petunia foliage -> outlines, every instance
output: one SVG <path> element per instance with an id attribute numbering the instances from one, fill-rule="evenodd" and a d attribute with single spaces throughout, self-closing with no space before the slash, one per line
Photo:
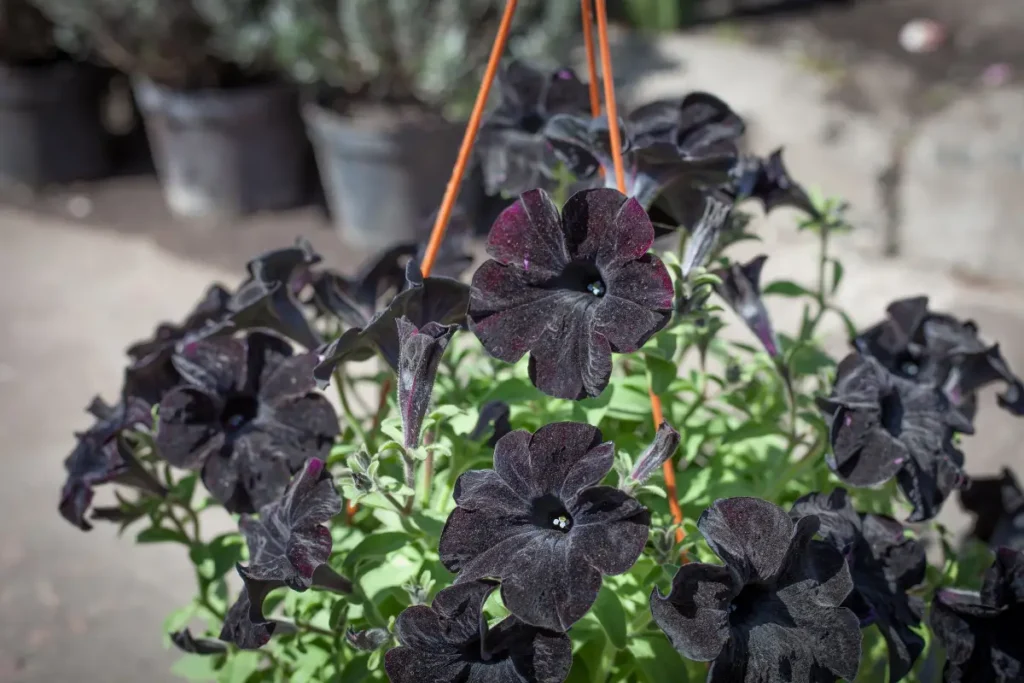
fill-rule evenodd
<path id="1" fill-rule="evenodd" d="M 183 656 L 175 671 L 194 680 L 255 683 L 326 681 L 370 683 L 747 683 L 1023 681 L 1021 555 L 1024 502 L 1012 457 L 1000 475 L 971 459 L 989 424 L 1007 417 L 983 396 L 994 383 L 1007 413 L 1024 414 L 1022 386 L 997 344 L 957 314 L 933 312 L 924 296 L 896 300 L 864 330 L 841 307 L 846 205 L 805 190 L 817 179 L 791 176 L 779 150 L 764 158 L 747 151 L 742 117 L 713 93 L 685 92 L 634 107 L 617 122 L 592 114 L 589 88 L 569 69 L 505 61 L 473 155 L 489 192 L 505 195 L 486 218 L 462 188 L 441 242 L 426 239 L 438 216 L 425 217 L 418 236 L 344 267 L 327 262 L 304 240 L 256 255 L 234 282 L 182 293 L 183 310 L 132 346 L 117 395 L 92 401 L 68 448 L 58 512 L 80 531 L 101 525 L 141 544 L 174 544 L 192 564 L 196 594 L 164 622 L 164 636 Z M 813 258 L 772 282 L 773 244 L 742 254 L 740 243 L 758 239 L 764 213 L 786 206 L 818 248 Z M 355 69 L 360 46 L 391 27 L 384 14 L 352 44 Z M 957 501 L 970 513 L 970 529 L 946 529 Z M 620 192 L 611 134 L 620 132 L 625 192 Z M 831 352 L 841 329 L 856 349 L 844 358 Z"/>

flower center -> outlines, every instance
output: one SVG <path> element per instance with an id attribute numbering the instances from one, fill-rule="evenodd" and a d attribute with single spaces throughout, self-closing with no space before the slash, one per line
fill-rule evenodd
<path id="1" fill-rule="evenodd" d="M 545 123 L 544 119 L 537 111 L 530 111 L 519 118 L 519 127 L 526 132 L 532 134 L 538 133 L 543 127 Z"/>
<path id="2" fill-rule="evenodd" d="M 568 264 L 560 275 L 548 283 L 547 287 L 554 289 L 561 289 L 585 293 L 599 298 L 604 296 L 607 292 L 607 286 L 603 279 L 600 271 L 594 263 L 587 261 L 575 261 Z"/>
<path id="3" fill-rule="evenodd" d="M 571 516 L 561 501 L 554 494 L 547 494 L 533 501 L 531 518 L 533 523 L 539 528 L 559 531 L 565 533 L 569 532 L 574 524 Z"/>
<path id="4" fill-rule="evenodd" d="M 740 593 L 732 601 L 729 607 L 729 617 L 730 625 L 735 628 L 749 628 L 754 625 L 762 623 L 776 623 L 782 625 L 787 625 L 791 623 L 792 619 L 783 603 L 769 586 L 758 583 L 752 583 L 744 586 Z"/>
<path id="5" fill-rule="evenodd" d="M 220 417 L 221 423 L 225 431 L 231 433 L 239 430 L 250 422 L 256 417 L 259 407 L 259 401 L 255 396 L 248 394 L 236 394 L 228 397 Z"/>

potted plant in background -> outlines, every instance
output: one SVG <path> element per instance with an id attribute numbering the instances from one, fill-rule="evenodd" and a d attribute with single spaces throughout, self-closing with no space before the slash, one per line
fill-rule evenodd
<path id="1" fill-rule="evenodd" d="M 448 178 L 436 171 L 454 163 L 465 127 L 464 120 L 505 1 L 501 0 L 276 0 L 274 25 L 278 30 L 275 52 L 295 78 L 314 87 L 304 112 L 326 195 L 337 228 L 347 242 L 368 248 L 378 248 L 413 239 L 422 229 L 423 219 L 439 204 Z M 578 8 L 574 2 L 521 1 L 510 47 L 514 53 L 533 59 L 554 55 L 578 29 Z M 464 185 L 461 208 L 473 215 L 481 197 L 478 181 Z"/>
<path id="2" fill-rule="evenodd" d="M 135 0 L 34 0 L 58 26 L 69 28 L 106 61 L 132 78 L 136 99 L 143 116 L 167 202 L 174 215 L 187 218 L 226 218 L 258 211 L 284 209 L 303 203 L 308 197 L 309 152 L 298 110 L 298 94 L 293 86 L 280 82 L 268 50 L 271 22 L 263 2 L 252 0 L 183 0 L 179 2 L 139 2 Z"/>
<path id="3" fill-rule="evenodd" d="M 0 183 L 38 187 L 48 184 L 100 177 L 108 171 L 110 162 L 101 115 L 101 104 L 105 83 L 102 71 L 90 65 L 75 61 L 56 45 L 53 25 L 40 11 L 25 0 L 0 0 L 0 147 Z"/>

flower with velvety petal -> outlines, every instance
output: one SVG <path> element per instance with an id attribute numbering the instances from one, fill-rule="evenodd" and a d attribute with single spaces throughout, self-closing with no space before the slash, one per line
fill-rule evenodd
<path id="1" fill-rule="evenodd" d="M 1024 494 L 1014 475 L 1008 468 L 1004 468 L 998 477 L 978 477 L 972 478 L 968 487 L 960 491 L 960 500 L 963 508 L 974 515 L 974 525 L 969 535 L 989 545 L 993 549 L 1004 546 L 1017 550 L 1024 550 Z"/>
<path id="2" fill-rule="evenodd" d="M 782 149 L 778 148 L 766 158 L 750 157 L 743 158 L 733 170 L 733 181 L 730 188 L 738 201 L 750 198 L 759 200 L 767 213 L 781 206 L 790 206 L 816 217 L 820 214 L 804 188 L 789 175 L 782 158 Z"/>
<path id="3" fill-rule="evenodd" d="M 400 345 L 397 320 L 403 316 L 419 329 L 432 322 L 442 325 L 465 325 L 470 287 L 456 280 L 444 277 L 422 277 L 419 264 L 412 260 L 406 266 L 406 288 L 399 292 L 385 308 L 376 313 L 372 319 L 363 325 L 349 327 L 336 339 L 318 350 L 318 362 L 313 372 L 318 384 L 322 388 L 328 385 L 337 365 L 344 362 L 366 360 L 377 352 L 394 371 L 398 372 Z"/>
<path id="4" fill-rule="evenodd" d="M 294 632 L 294 625 L 279 621 L 265 618 L 262 613 L 262 606 L 254 610 L 245 588 L 243 588 L 236 601 L 227 612 L 219 637 L 221 641 L 231 643 L 242 650 L 255 650 L 266 644 L 275 633 Z"/>
<path id="5" fill-rule="evenodd" d="M 314 390 L 313 368 L 317 360 L 315 353 L 293 354 L 291 345 L 277 336 L 255 331 L 244 338 L 214 337 L 186 344 L 172 359 L 184 383 L 164 396 L 160 404 L 156 443 L 162 457 L 172 466 L 202 471 L 202 480 L 212 496 L 232 512 L 252 512 L 277 499 L 285 489 L 292 474 L 300 470 L 309 458 L 325 459 L 340 428 L 331 404 Z"/>
<path id="6" fill-rule="evenodd" d="M 502 192 L 513 196 L 535 188 L 552 189 L 556 183 L 555 172 L 559 161 L 541 133 L 550 116 L 561 113 L 584 115 L 590 110 L 589 90 L 572 69 L 561 68 L 553 72 L 543 72 L 516 59 L 506 63 L 498 74 L 497 85 L 500 98 L 499 104 L 487 115 L 481 127 L 475 150 L 481 164 L 486 194 L 493 195 Z"/>
<path id="7" fill-rule="evenodd" d="M 418 247 L 414 242 L 391 247 L 362 266 L 355 276 L 349 277 L 329 269 L 320 270 L 312 275 L 313 289 L 312 304 L 320 315 L 336 318 L 349 327 L 365 327 L 376 313 L 378 301 L 389 293 L 392 297 L 404 288 L 406 281 L 406 265 L 415 254 Z"/>
<path id="8" fill-rule="evenodd" d="M 772 357 L 777 356 L 779 352 L 778 342 L 770 318 L 762 300 L 760 288 L 760 275 L 767 256 L 761 255 L 744 264 L 732 263 L 727 267 L 713 272 L 722 281 L 713 288 L 740 317 Z"/>
<path id="9" fill-rule="evenodd" d="M 122 433 L 139 425 L 149 427 L 153 423 L 149 404 L 140 399 L 128 397 L 116 406 L 108 406 L 96 397 L 88 409 L 97 421 L 85 432 L 77 435 L 76 447 L 64 462 L 67 478 L 62 488 L 59 505 L 60 515 L 85 532 L 93 527 L 85 518 L 94 496 L 94 487 L 106 483 L 116 483 L 131 486 L 159 495 L 167 492 L 136 460 L 121 438 Z"/>
<path id="10" fill-rule="evenodd" d="M 546 425 L 533 434 L 519 429 L 501 437 L 494 450 L 494 470 L 470 470 L 457 479 L 454 496 L 457 506 L 446 522 L 439 544 L 440 561 L 450 570 L 457 573 L 456 584 L 487 578 L 500 579 L 502 600 L 509 611 L 524 622 L 542 628 L 563 631 L 584 616 L 596 600 L 604 576 L 628 572 L 642 552 L 648 536 L 650 514 L 636 499 L 616 488 L 599 485 L 613 466 L 614 444 L 602 443 L 599 429 L 585 424 L 566 422 Z"/>
<path id="11" fill-rule="evenodd" d="M 1015 415 L 1024 415 L 1024 383 L 1012 372 L 1001 354 L 998 344 L 988 345 L 980 340 L 977 326 L 972 320 L 962 321 L 950 315 L 928 310 L 928 297 L 921 296 L 894 301 L 887 308 L 888 318 L 859 335 L 853 343 L 860 352 L 874 357 L 891 372 L 919 383 L 940 386 L 951 402 L 972 419 L 976 409 L 976 391 L 994 382 L 1005 382 L 1006 391 L 998 396 L 999 405 Z"/>
<path id="12" fill-rule="evenodd" d="M 950 589 L 940 589 L 936 594 L 929 620 L 932 631 L 945 648 L 947 659 L 943 674 L 944 683 L 1018 683 L 1024 679 L 1024 639 L 1021 635 L 1024 624 L 1024 552 L 1003 548 L 997 551 L 995 562 L 986 573 L 980 593 Z"/>
<path id="13" fill-rule="evenodd" d="M 655 589 L 650 601 L 653 618 L 679 652 L 688 659 L 712 662 L 707 679 L 711 683 L 832 683 L 840 677 L 853 680 L 857 674 L 861 651 L 861 634 L 857 616 L 843 604 L 854 586 L 844 556 L 825 542 L 813 540 L 820 522 L 812 515 L 793 521 L 783 510 L 768 501 L 752 498 L 734 498 L 717 500 L 698 520 L 698 528 L 725 566 L 697 563 L 684 564 L 676 573 L 668 596 Z"/>
<path id="14" fill-rule="evenodd" d="M 401 613 L 395 623 L 395 632 L 400 644 L 386 653 L 384 663 L 389 680 L 393 683 L 560 683 L 568 676 L 572 662 L 571 642 L 565 634 L 531 626 L 511 615 L 490 628 L 483 613 L 484 602 L 498 584 L 491 581 L 472 581 L 454 585 L 438 592 L 431 606 L 419 605 L 410 607 Z"/>
<path id="15" fill-rule="evenodd" d="M 244 582 L 246 595 L 250 603 L 250 620 L 254 623 L 263 622 L 263 601 L 270 591 L 284 586 L 300 592 L 316 586 L 347 593 L 352 591 L 351 582 L 334 571 L 327 562 L 332 548 L 332 537 L 326 523 L 342 510 L 341 500 L 322 460 L 313 457 L 288 486 L 281 498 L 261 507 L 257 518 L 242 514 L 239 527 L 248 547 L 250 560 L 248 566 L 238 565 L 237 570 Z"/>
<path id="16" fill-rule="evenodd" d="M 832 394 L 826 399 L 819 398 L 817 402 L 829 424 L 832 453 L 828 457 L 828 465 L 843 481 L 853 486 L 866 487 L 881 485 L 895 476 L 899 487 L 914 508 L 907 521 L 917 522 L 933 518 L 952 491 L 963 487 L 968 481 L 963 469 L 963 455 L 953 443 L 953 433 L 973 434 L 971 423 L 954 408 L 936 387 L 916 383 L 891 374 L 877 360 L 854 353 L 840 362 Z"/>
<path id="17" fill-rule="evenodd" d="M 470 327 L 491 355 L 510 364 L 530 352 L 529 375 L 536 387 L 550 396 L 573 399 L 599 395 L 607 385 L 611 371 L 611 354 L 634 352 L 668 323 L 672 313 L 674 292 L 668 270 L 656 256 L 648 253 L 654 238 L 652 226 L 640 204 L 611 189 L 579 191 L 567 201 L 561 213 L 543 190 L 529 191 L 502 213 L 491 229 L 486 248 L 491 258 L 474 273 L 469 311 Z"/>
<path id="18" fill-rule="evenodd" d="M 917 597 L 908 595 L 907 591 L 924 582 L 927 565 L 925 551 L 921 544 L 905 535 L 903 526 L 894 519 L 878 515 L 859 513 L 852 507 L 845 490 L 837 489 L 828 495 L 817 493 L 807 494 L 794 503 L 790 514 L 795 518 L 813 515 L 821 521 L 820 535 L 831 545 L 845 555 L 853 579 L 854 589 L 844 604 L 855 612 L 863 627 L 876 624 L 887 643 L 889 654 L 889 680 L 894 683 L 905 677 L 924 649 L 924 639 L 911 629 L 920 625 L 924 610 L 923 602 Z"/>

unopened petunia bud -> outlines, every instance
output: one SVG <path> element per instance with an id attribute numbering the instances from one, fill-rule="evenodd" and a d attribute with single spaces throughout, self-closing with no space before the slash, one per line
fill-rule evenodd
<path id="1" fill-rule="evenodd" d="M 419 446 L 423 419 L 428 408 L 438 366 L 442 355 L 457 327 L 453 325 L 446 326 L 435 322 L 429 322 L 419 329 L 404 317 L 397 320 L 400 347 L 398 369 L 398 397 L 403 425 L 404 446 L 410 449 Z"/>
<path id="2" fill-rule="evenodd" d="M 658 429 L 654 440 L 651 444 L 638 459 L 627 479 L 627 486 L 631 489 L 644 483 L 666 461 L 673 455 L 679 446 L 680 434 L 670 425 L 666 422 L 662 422 Z"/>

